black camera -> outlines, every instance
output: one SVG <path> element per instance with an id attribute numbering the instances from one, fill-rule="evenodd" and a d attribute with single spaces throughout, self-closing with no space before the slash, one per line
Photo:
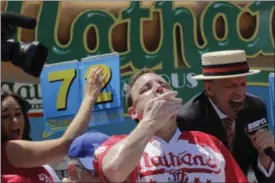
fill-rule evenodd
<path id="1" fill-rule="evenodd" d="M 27 43 L 25 42 L 17 42 L 12 39 L 16 32 L 17 27 L 20 27 L 28 29 L 32 29 L 36 27 L 36 20 L 30 17 L 23 16 L 13 13 L 1 12 L 1 61 L 11 61 L 13 65 L 20 67 L 25 72 L 35 77 L 39 77 L 45 63 L 48 53 L 48 49 L 42 44 L 36 41 Z"/>

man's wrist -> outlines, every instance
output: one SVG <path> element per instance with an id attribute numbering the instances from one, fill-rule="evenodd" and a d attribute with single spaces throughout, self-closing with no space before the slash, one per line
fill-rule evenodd
<path id="1" fill-rule="evenodd" d="M 156 132 L 155 127 L 155 122 L 149 119 L 142 119 L 138 124 L 138 126 L 137 127 L 142 129 L 148 136 L 153 136 L 155 133 Z"/>

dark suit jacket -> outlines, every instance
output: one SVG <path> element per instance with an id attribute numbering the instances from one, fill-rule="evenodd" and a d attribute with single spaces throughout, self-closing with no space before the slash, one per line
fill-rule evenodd
<path id="1" fill-rule="evenodd" d="M 179 113 L 177 121 L 178 122 L 178 126 L 181 131 L 189 130 L 196 131 L 201 131 L 212 135 L 216 137 L 221 141 L 228 147 L 225 129 L 217 113 L 210 102 L 207 96 L 203 92 L 190 100 L 185 104 L 183 106 Z M 245 132 L 245 126 L 249 122 L 243 122 L 246 120 L 241 120 L 237 118 L 235 122 L 235 137 L 233 149 L 233 155 L 241 168 L 247 176 L 249 168 L 251 164 L 258 182 L 275 182 L 275 170 L 272 176 L 268 178 L 259 170 L 257 165 L 258 159 L 258 155 L 257 151 L 252 144 L 249 139 Z M 263 101 L 258 97 L 248 94 L 247 95 L 244 108 L 252 113 L 256 113 L 261 117 L 267 117 L 266 107 Z"/>

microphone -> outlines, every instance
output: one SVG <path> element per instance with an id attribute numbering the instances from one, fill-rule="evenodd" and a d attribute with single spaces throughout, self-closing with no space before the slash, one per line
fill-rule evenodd
<path id="1" fill-rule="evenodd" d="M 268 130 L 268 123 L 265 117 L 263 117 L 259 115 L 256 116 L 257 113 L 252 113 L 251 111 L 245 115 L 245 113 L 246 112 L 242 112 L 242 114 L 240 116 L 241 119 L 245 119 L 250 118 L 250 122 L 249 120 L 248 123 L 245 123 L 245 131 L 247 135 L 252 135 L 260 129 L 264 129 Z M 273 162 L 275 162 L 275 153 L 272 147 L 268 147 L 264 149 L 265 154 L 270 157 Z M 242 120 L 246 122 L 248 120 Z M 246 117 L 242 117 L 244 114 L 245 116 Z"/>
<path id="2" fill-rule="evenodd" d="M 13 26 L 17 26 L 28 29 L 32 29 L 36 27 L 37 22 L 35 21 L 37 20 L 30 17 L 24 16 L 9 12 L 1 12 L 1 20 L 2 24 L 13 25 Z"/>

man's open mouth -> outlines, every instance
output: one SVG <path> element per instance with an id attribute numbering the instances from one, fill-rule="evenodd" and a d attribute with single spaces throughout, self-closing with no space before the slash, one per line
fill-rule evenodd
<path id="1" fill-rule="evenodd" d="M 235 110 L 240 110 L 243 106 L 243 100 L 231 100 L 229 103 L 231 107 Z"/>

